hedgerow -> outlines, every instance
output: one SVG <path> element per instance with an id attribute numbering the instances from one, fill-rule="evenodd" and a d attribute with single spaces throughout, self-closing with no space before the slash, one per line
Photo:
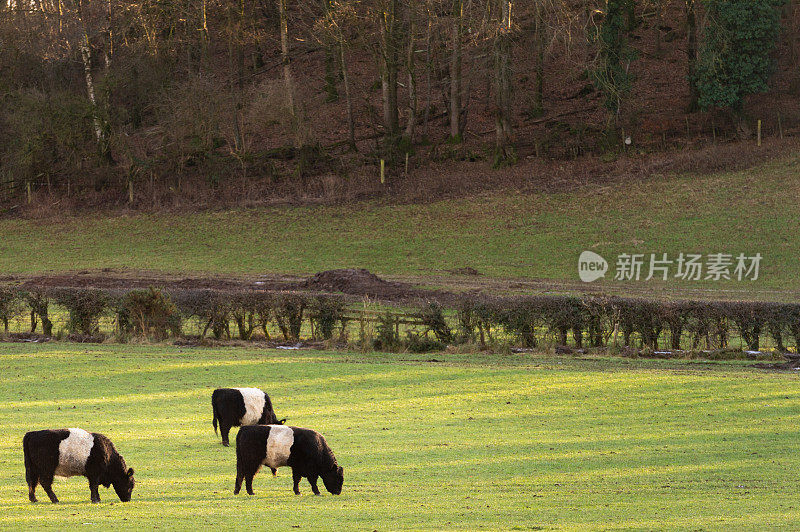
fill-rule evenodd
<path id="1" fill-rule="evenodd" d="M 481 348 L 514 347 L 548 349 L 559 346 L 586 349 L 626 348 L 635 350 L 714 351 L 735 349 L 737 339 L 744 350 L 759 351 L 767 341 L 777 352 L 796 351 L 800 342 L 800 304 L 741 301 L 662 300 L 598 295 L 566 296 L 491 297 L 472 293 L 448 299 L 448 307 L 435 300 L 402 307 L 388 302 L 370 310 L 344 295 L 286 292 L 199 290 L 164 290 L 153 287 L 146 290 L 116 291 L 80 288 L 0 288 L 0 320 L 4 325 L 30 312 L 32 332 L 42 323 L 42 334 L 49 337 L 57 326 L 83 341 L 103 340 L 113 327 L 121 341 L 135 336 L 158 341 L 184 336 L 187 325 L 194 321 L 198 338 L 275 341 L 269 330 L 278 331 L 281 341 L 328 340 L 347 341 L 349 325 L 360 330 L 363 337 L 369 329 L 369 338 L 354 338 L 354 345 L 380 350 L 430 351 L 460 344 L 474 344 Z M 66 322 L 52 323 L 55 306 L 67 314 Z M 364 327 L 365 321 L 375 323 L 371 328 Z"/>

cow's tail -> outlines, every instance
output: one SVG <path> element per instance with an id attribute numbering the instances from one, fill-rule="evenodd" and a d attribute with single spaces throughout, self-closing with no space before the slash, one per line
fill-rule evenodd
<path id="1" fill-rule="evenodd" d="M 212 417 L 213 415 L 212 424 L 215 430 L 215 434 L 217 434 L 217 425 L 218 419 L 216 406 L 214 402 L 212 398 Z"/>

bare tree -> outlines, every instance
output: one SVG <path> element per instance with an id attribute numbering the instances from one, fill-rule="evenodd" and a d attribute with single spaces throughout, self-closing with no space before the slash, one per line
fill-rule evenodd
<path id="1" fill-rule="evenodd" d="M 453 0 L 452 13 L 452 46 L 450 70 L 450 135 L 451 139 L 456 140 L 461 138 L 461 126 L 460 122 L 461 108 L 462 82 L 462 48 L 464 4 L 463 0 Z"/>
<path id="2" fill-rule="evenodd" d="M 696 16 L 696 0 L 685 0 L 685 8 L 687 28 L 687 44 L 686 51 L 688 68 L 687 77 L 689 83 L 690 93 L 690 101 L 688 109 L 691 113 L 699 109 L 698 101 L 699 93 L 697 86 L 696 74 L 698 47 L 697 41 L 698 35 Z"/>
<path id="3" fill-rule="evenodd" d="M 230 85 L 230 92 L 232 96 L 233 134 L 235 152 L 244 152 L 245 144 L 241 114 L 243 106 L 244 78 L 244 52 L 242 42 L 242 37 L 245 14 L 244 0 L 239 1 L 228 6 L 228 65 Z M 288 80 L 287 86 L 291 86 L 291 80 Z"/>
<path id="4" fill-rule="evenodd" d="M 79 0 L 77 14 L 79 22 L 79 47 L 84 70 L 84 75 L 88 98 L 91 105 L 93 127 L 100 155 L 109 162 L 114 163 L 110 151 L 108 137 L 108 124 L 105 118 L 105 109 L 101 110 L 101 101 L 97 94 L 93 70 L 92 51 L 89 32 L 92 12 L 89 8 L 96 8 L 99 1 L 94 4 L 88 1 Z M 106 27 L 105 33 L 110 36 L 110 18 L 111 14 L 110 3 L 103 7 L 103 17 Z M 105 59 L 106 76 L 110 67 L 110 52 L 105 50 Z M 103 101 L 102 107 L 106 108 L 107 102 Z"/>
<path id="5" fill-rule="evenodd" d="M 408 114 L 405 131 L 405 136 L 409 143 L 413 144 L 415 128 L 417 119 L 417 89 L 415 53 L 415 38 L 414 36 L 416 11 L 410 7 L 406 10 L 407 20 L 407 32 L 408 38 L 406 64 L 406 68 L 408 75 Z"/>
<path id="6" fill-rule="evenodd" d="M 399 138 L 398 83 L 400 36 L 399 9 L 398 0 L 382 0 L 377 13 L 381 40 L 379 49 L 381 66 L 381 78 L 383 101 L 384 140 L 385 148 L 393 159 Z"/>
<path id="7" fill-rule="evenodd" d="M 535 55 L 536 61 L 534 70 L 535 74 L 534 99 L 532 112 L 534 116 L 540 116 L 544 114 L 543 96 L 544 80 L 544 66 L 546 42 L 545 0 L 535 0 L 536 4 L 534 8 L 534 37 Z"/>
<path id="8" fill-rule="evenodd" d="M 312 33 L 319 42 L 325 46 L 336 51 L 341 72 L 346 105 L 348 136 L 347 145 L 350 150 L 357 151 L 355 136 L 355 124 L 353 98 L 351 88 L 351 83 L 347 57 L 347 53 L 351 40 L 348 29 L 357 28 L 360 22 L 357 17 L 353 2 L 343 1 L 332 3 L 327 0 L 322 0 L 328 3 L 323 18 L 319 20 L 312 29 Z"/>
<path id="9" fill-rule="evenodd" d="M 287 0 L 278 0 L 278 5 L 280 20 L 280 30 L 281 54 L 285 87 L 285 96 L 287 105 L 293 117 L 296 115 L 294 99 L 294 84 L 292 75 L 288 34 Z"/>
<path id="10" fill-rule="evenodd" d="M 324 55 L 324 62 L 325 72 L 324 76 L 326 96 L 326 102 L 334 102 L 338 100 L 339 96 L 337 88 L 337 80 L 338 74 L 336 70 L 337 60 L 337 50 L 335 44 L 326 39 L 323 43 Z M 332 0 L 320 0 L 323 13 L 323 18 L 329 18 L 332 7 Z"/>
<path id="11" fill-rule="evenodd" d="M 512 97 L 511 62 L 512 14 L 513 5 L 511 0 L 497 0 L 498 8 L 497 28 L 494 40 L 495 106 L 495 126 L 496 132 L 495 155 L 495 165 L 508 163 L 515 161 L 515 155 L 512 143 Z"/>

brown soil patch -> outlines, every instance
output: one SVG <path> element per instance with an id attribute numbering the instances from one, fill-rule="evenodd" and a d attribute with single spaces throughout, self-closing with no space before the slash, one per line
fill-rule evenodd
<path id="1" fill-rule="evenodd" d="M 158 287 L 168 291 L 201 290 L 244 291 L 290 291 L 310 294 L 331 293 L 343 294 L 354 299 L 367 297 L 380 301 L 415 304 L 427 300 L 435 300 L 446 306 L 453 306 L 457 301 L 458 295 L 467 293 L 506 297 L 557 294 L 595 294 L 664 299 L 782 301 L 796 301 L 800 296 L 800 290 L 718 290 L 711 288 L 677 288 L 667 292 L 646 286 L 614 284 L 584 283 L 577 280 L 490 278 L 475 273 L 466 266 L 439 276 L 404 276 L 384 279 L 364 269 L 343 269 L 324 271 L 309 277 L 285 275 L 239 276 L 177 276 L 149 271 L 123 270 L 89 270 L 51 275 L 21 275 L 0 277 L 0 284 L 17 286 L 25 289 L 66 287 L 75 288 L 95 288 L 120 291 Z"/>
<path id="2" fill-rule="evenodd" d="M 365 269 L 335 269 L 318 273 L 301 284 L 301 287 L 317 291 L 338 292 L 376 297 L 393 296 L 407 291 L 407 287 L 400 283 L 387 281 L 381 278 Z"/>
<path id="3" fill-rule="evenodd" d="M 417 299 L 425 299 L 448 300 L 455 295 L 451 293 L 439 290 L 419 289 L 405 283 L 385 280 L 365 269 L 336 269 L 318 273 L 297 285 L 297 289 L 318 292 L 339 292 L 345 294 L 372 298 L 389 301 L 405 301 Z"/>
<path id="4" fill-rule="evenodd" d="M 123 272 L 111 270 L 97 271 L 84 271 L 52 275 L 24 276 L 9 276 L 0 278 L 0 283 L 11 284 L 27 289 L 40 288 L 93 288 L 109 290 L 128 290 L 158 287 L 170 291 L 196 290 L 251 291 L 289 291 L 309 293 L 337 293 L 394 302 L 408 302 L 418 300 L 434 299 L 444 302 L 454 299 L 456 294 L 446 291 L 417 288 L 408 283 L 385 280 L 365 269 L 337 269 L 318 273 L 308 278 L 288 276 L 232 277 L 178 277 L 149 273 Z"/>
<path id="5" fill-rule="evenodd" d="M 290 290 L 296 285 L 296 278 L 277 277 L 268 277 L 258 280 L 230 277 L 176 277 L 150 273 L 128 272 L 107 269 L 102 271 L 92 271 L 86 270 L 78 272 L 53 275 L 21 276 L 11 276 L 0 278 L 0 282 L 17 284 L 23 288 L 56 288 L 60 287 L 79 288 L 94 288 L 112 290 L 146 289 L 150 286 L 176 290 L 250 290 L 254 289 L 277 290 Z"/>

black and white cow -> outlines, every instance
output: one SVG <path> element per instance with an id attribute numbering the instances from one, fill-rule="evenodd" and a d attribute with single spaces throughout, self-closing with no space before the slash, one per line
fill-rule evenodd
<path id="1" fill-rule="evenodd" d="M 229 445 L 229 432 L 231 427 L 238 426 L 273 424 L 283 423 L 285 419 L 280 421 L 276 418 L 269 396 L 259 388 L 219 388 L 212 393 L 213 426 L 216 434 L 218 421 L 224 447 Z"/>
<path id="2" fill-rule="evenodd" d="M 330 493 L 337 495 L 341 493 L 343 482 L 343 468 L 338 465 L 335 457 L 322 435 L 314 430 L 282 425 L 260 425 L 242 427 L 236 438 L 237 472 L 234 494 L 238 494 L 245 479 L 247 493 L 253 495 L 252 483 L 253 477 L 264 464 L 274 471 L 279 467 L 288 466 L 292 469 L 294 493 L 299 495 L 299 483 L 302 477 L 307 477 L 314 494 L 319 495 L 317 480 L 320 476 L 326 488 Z"/>
<path id="3" fill-rule="evenodd" d="M 30 501 L 36 502 L 35 490 L 37 483 L 41 485 L 53 503 L 59 502 L 51 487 L 55 476 L 67 477 L 80 475 L 88 478 L 92 503 L 101 502 L 98 489 L 101 484 L 107 488 L 112 484 L 121 501 L 128 502 L 135 484 L 133 469 L 128 469 L 124 460 L 107 437 L 98 433 L 91 433 L 78 428 L 33 431 L 25 434 L 23 441 L 24 460 Z"/>

